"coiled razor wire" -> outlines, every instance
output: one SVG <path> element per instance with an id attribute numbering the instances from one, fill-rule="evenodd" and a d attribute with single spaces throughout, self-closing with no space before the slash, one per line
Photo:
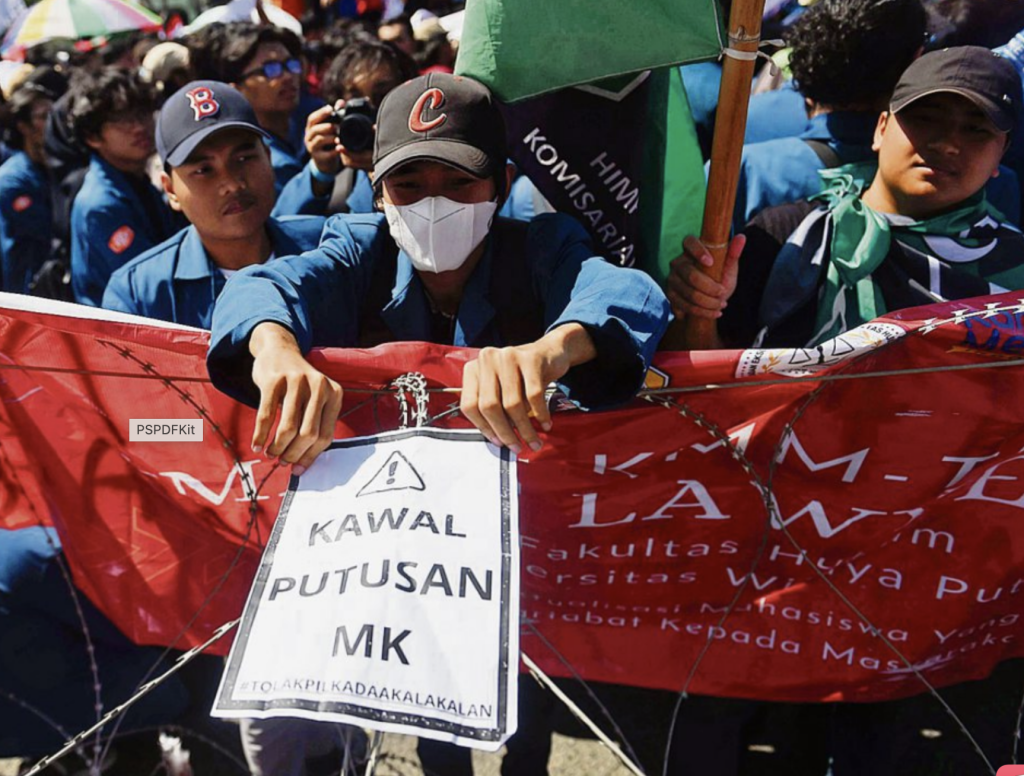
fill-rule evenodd
<path id="1" fill-rule="evenodd" d="M 276 462 L 258 486 L 251 481 L 248 472 L 237 455 L 231 452 L 234 466 L 239 475 L 245 495 L 249 500 L 248 508 L 249 518 L 243 538 L 229 565 L 190 619 L 174 638 L 140 682 L 137 693 L 161 661 L 168 656 L 175 646 L 190 630 L 201 614 L 217 595 L 236 568 L 248 546 L 254 527 L 258 532 L 258 496 L 263 487 L 280 464 Z M 179 387 L 170 378 L 160 378 L 166 387 L 195 412 L 208 424 L 228 451 L 233 451 L 234 445 L 204 406 L 198 403 L 190 394 Z M 159 377 L 159 373 L 152 364 L 139 358 L 127 348 L 101 339 L 100 344 L 111 348 L 123 358 L 136 365 L 144 374 Z M 111 742 L 119 729 L 123 719 L 119 718 L 115 723 L 111 736 Z M 208 644 L 216 642 L 218 637 Z"/>
<path id="2" fill-rule="evenodd" d="M 166 672 L 158 677 L 147 682 L 137 689 L 131 697 L 109 711 L 91 727 L 79 733 L 65 743 L 63 747 L 55 753 L 42 758 L 28 771 L 22 776 L 33 776 L 60 759 L 93 733 L 97 733 L 109 722 L 115 719 L 161 683 L 176 673 L 196 656 L 232 630 L 239 624 L 239 618 L 223 625 L 205 642 L 182 654 Z"/>
<path id="3" fill-rule="evenodd" d="M 730 618 L 762 559 L 773 526 L 777 526 L 802 558 L 808 555 L 782 519 L 771 492 L 781 453 L 795 426 L 831 382 L 1005 368 L 1024 366 L 1024 359 L 986 363 L 878 371 L 849 374 L 842 373 L 867 355 L 874 355 L 904 338 L 884 343 L 837 366 L 835 374 L 639 391 L 638 396 L 686 417 L 723 444 L 750 478 L 766 510 L 766 521 L 762 539 L 751 566 L 719 622 L 719 628 Z M 767 480 L 763 480 L 740 448 L 716 424 L 683 403 L 672 402 L 671 395 L 768 386 L 776 384 L 792 385 L 803 382 L 818 383 L 785 426 L 770 463 Z M 110 342 L 100 341 L 140 368 L 142 373 L 86 370 L 0 364 L 0 370 L 7 369 L 160 380 L 211 425 L 227 449 L 233 445 L 203 407 L 175 382 L 210 382 L 203 378 L 160 375 L 153 365 L 135 356 L 128 348 Z M 996 770 L 972 734 L 927 678 L 815 563 L 810 567 L 838 599 L 896 656 L 939 703 L 993 776 Z M 32 776 L 81 745 L 83 741 L 112 720 L 235 627 L 237 619 L 218 628 L 207 641 L 181 655 L 166 673 L 139 686 L 131 698 L 104 714 L 95 725 L 69 739 L 61 750 L 40 760 L 24 776 Z M 409 373 L 392 382 L 401 412 L 402 427 L 427 425 L 459 412 L 456 403 L 434 418 L 427 415 L 429 393 L 460 393 L 458 388 L 428 388 L 423 374 Z M 184 635 L 231 575 L 247 546 L 256 520 L 258 494 L 272 472 L 256 488 L 236 455 L 235 463 L 250 503 L 250 520 L 241 546 L 232 563 L 190 621 L 167 649 L 165 656 Z M 960 324 L 971 318 L 988 318 L 1003 312 L 1024 313 L 1024 299 L 1015 305 L 987 305 L 986 311 L 957 311 L 950 319 L 927 321 L 925 326 L 905 336 L 923 336 L 946 323 Z M 689 693 L 689 688 L 713 642 L 710 635 L 688 671 L 672 715 L 663 766 L 666 775 L 674 730 L 681 707 Z M 1017 761 L 1021 724 L 1024 719 L 1024 695 L 1018 707 L 1017 726 L 1013 744 L 1013 761 Z M 642 773 L 610 739 L 606 745 L 633 773 Z M 372 773 L 382 743 L 379 736 L 373 740 L 367 774 Z M 389 391 L 352 388 L 346 392 L 370 394 L 376 418 L 375 399 Z M 90 763 L 90 773 L 98 773 L 100 757 Z M 586 682 L 573 669 L 574 679 L 590 691 Z M 579 715 L 584 724 L 598 728 L 581 711 Z M 606 708 L 598 704 L 610 723 L 617 728 Z M 410 411 L 407 394 L 413 397 L 415 409 Z M 365 402 L 343 413 L 342 418 L 362 406 Z M 566 659 L 544 640 L 561 661 Z M 93 653 L 91 641 L 86 633 L 91 658 Z M 5 457 L 0 443 L 0 461 Z M 98 684 L 98 670 L 92 667 Z M 72 596 L 78 595 L 71 583 Z"/>
<path id="4" fill-rule="evenodd" d="M 751 579 L 763 557 L 772 527 L 777 527 L 802 558 L 807 557 L 807 551 L 793 535 L 779 513 L 772 487 L 784 447 L 794 432 L 795 425 L 831 383 L 854 379 L 864 379 L 930 373 L 967 371 L 979 368 L 1007 367 L 1024 365 L 1024 359 L 993 364 L 959 365 L 931 368 L 886 371 L 855 374 L 833 374 L 816 377 L 792 378 L 717 386 L 713 388 L 760 386 L 773 383 L 815 382 L 819 384 L 799 406 L 793 418 L 785 426 L 771 458 L 767 482 L 763 481 L 743 452 L 721 428 L 684 404 L 677 404 L 663 398 L 666 394 L 694 392 L 700 388 L 663 389 L 641 393 L 645 398 L 680 412 L 721 442 L 749 476 L 761 495 L 767 517 L 761 542 L 750 568 L 719 622 L 719 628 L 733 614 L 747 583 Z M 812 570 L 850 611 L 894 654 L 937 701 L 969 743 L 992 776 L 997 776 L 994 766 L 966 725 L 918 667 L 849 598 L 816 564 L 809 564 Z M 942 320 L 932 319 L 919 329 L 909 332 L 907 336 L 924 336 L 945 323 L 959 324 L 970 318 L 989 318 L 1003 312 L 1024 313 L 1024 299 L 1016 305 L 988 304 L 985 311 L 956 311 L 952 317 Z M 663 775 L 667 776 L 674 730 L 682 704 L 688 696 L 689 687 L 713 642 L 710 628 L 707 639 L 688 673 L 673 712 L 664 756 Z M 835 367 L 841 371 L 847 370 L 867 356 L 874 355 L 898 342 L 903 338 L 888 341 Z M 1013 754 L 1015 762 L 1021 733 L 1021 721 L 1024 716 L 1024 695 L 1018 707 Z"/>
<path id="5" fill-rule="evenodd" d="M 432 421 L 453 413 L 452 408 L 433 419 L 428 418 L 429 396 L 426 378 L 420 372 L 409 372 L 395 379 L 390 385 L 395 391 L 401 412 L 400 429 L 408 429 L 410 419 L 418 429 Z M 628 756 L 558 687 L 528 655 L 521 653 L 521 657 L 533 677 L 544 687 L 558 698 L 580 722 L 590 730 L 605 747 L 611 751 L 628 770 L 639 776 L 644 774 L 634 762 L 636 756 L 631 747 L 625 743 L 633 759 Z M 624 742 L 625 737 L 608 711 L 578 674 L 569 666 Z M 563 663 L 569 664 L 531 624 L 531 628 Z M 410 412 L 407 394 L 413 398 L 415 410 Z M 370 776 L 375 757 L 368 764 L 366 775 Z M 375 732 L 375 743 L 380 734 Z"/>
<path id="6" fill-rule="evenodd" d="M 64 576 L 82 626 L 96 693 L 97 722 L 94 726 L 70 739 L 60 751 L 39 761 L 25 776 L 31 776 L 61 758 L 74 748 L 80 750 L 80 743 L 93 732 L 97 734 L 93 758 L 84 758 L 88 763 L 91 776 L 96 776 L 111 744 L 115 739 L 123 719 L 120 715 L 141 697 L 153 689 L 226 633 L 224 625 L 200 648 L 194 648 L 180 657 L 170 670 L 155 680 L 147 681 L 156 668 L 188 631 L 209 604 L 214 599 L 235 569 L 248 545 L 252 530 L 256 524 L 259 492 L 273 471 L 268 474 L 259 487 L 255 487 L 240 459 L 233 455 L 233 464 L 238 472 L 249 502 L 250 517 L 243 540 L 227 569 L 193 615 L 144 676 L 132 697 L 103 716 L 99 693 L 101 687 L 94 646 L 80 606 L 79 593 L 73 584 L 62 553 L 56 551 L 55 555 Z M 114 350 L 123 358 L 135 364 L 143 373 L 132 376 L 159 380 L 189 407 L 198 413 L 217 435 L 226 449 L 231 450 L 234 446 L 206 409 L 171 379 L 160 375 L 153 365 L 139 358 L 126 347 L 100 339 L 100 344 Z M 100 749 L 100 730 L 111 720 L 116 720 L 105 748 Z M 46 527 L 39 515 L 35 513 L 37 524 Z M 67 372 L 77 372 L 83 370 L 53 370 Z M 55 551 L 55 547 L 47 534 L 48 540 Z"/>
<path id="7" fill-rule="evenodd" d="M 35 508 L 34 503 L 27 496 L 16 478 L 13 482 L 22 495 L 24 502 L 28 504 L 37 525 L 41 527 L 47 543 L 57 561 L 61 576 L 70 594 L 78 623 L 82 630 L 91 677 L 93 682 L 94 710 L 97 720 L 103 714 L 102 691 L 94 644 L 91 637 L 90 630 L 63 554 L 55 544 L 52 537 Z M 99 776 L 99 768 L 103 758 L 101 740 L 98 735 L 93 744 L 93 757 L 88 757 L 79 745 L 75 747 L 78 754 L 87 765 L 91 776 Z M 66 738 L 67 734 L 58 724 L 36 708 L 17 699 L 10 693 L 2 691 L 5 696 L 13 700 Z M 0 464 L 7 464 L 8 471 L 14 469 L 9 465 L 5 449 L 0 439 Z"/>

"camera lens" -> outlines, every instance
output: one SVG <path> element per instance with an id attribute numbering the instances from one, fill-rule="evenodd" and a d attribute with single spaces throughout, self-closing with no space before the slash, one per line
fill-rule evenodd
<path id="1" fill-rule="evenodd" d="M 338 124 L 337 133 L 340 142 L 348 151 L 364 151 L 372 148 L 374 140 L 374 125 L 376 118 L 376 110 L 366 98 L 358 97 L 348 100 L 343 109 L 334 113 L 331 119 Z"/>
<path id="2" fill-rule="evenodd" d="M 349 151 L 364 151 L 372 148 L 374 136 L 372 119 L 364 115 L 358 114 L 348 114 L 343 117 L 338 128 L 338 137 L 342 145 Z"/>

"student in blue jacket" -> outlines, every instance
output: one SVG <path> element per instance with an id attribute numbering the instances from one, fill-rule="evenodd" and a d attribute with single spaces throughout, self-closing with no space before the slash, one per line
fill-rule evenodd
<path id="1" fill-rule="evenodd" d="M 102 307 L 202 328 L 210 328 L 214 304 L 228 277 L 239 269 L 278 257 L 296 254 L 317 247 L 324 220 L 321 216 L 271 218 L 275 200 L 274 174 L 263 131 L 249 102 L 233 87 L 217 81 L 193 81 L 174 94 L 162 108 L 156 130 L 157 149 L 165 168 L 161 178 L 170 207 L 186 216 L 192 225 L 113 272 L 104 294 Z"/>
<path id="2" fill-rule="evenodd" d="M 370 39 L 357 39 L 348 43 L 333 60 L 321 79 L 321 94 L 329 103 L 310 114 L 306 127 L 305 142 L 310 159 L 302 171 L 286 184 L 279 197 L 277 212 L 322 215 L 328 216 L 338 213 L 373 213 L 373 192 L 369 174 L 372 170 L 373 125 L 377 109 L 386 94 L 400 84 L 417 76 L 419 71 L 411 57 L 392 45 Z M 350 100 L 363 100 L 362 112 L 346 114 L 345 107 Z M 345 130 L 332 116 L 336 107 L 345 117 Z M 345 141 L 356 143 L 354 148 L 346 148 Z"/>
<path id="3" fill-rule="evenodd" d="M 8 105 L 9 126 L 6 135 L 9 144 L 18 151 L 0 167 L 0 291 L 27 293 L 35 273 L 50 256 L 52 232 L 52 212 L 43 141 L 47 118 L 55 96 L 37 83 L 28 82 L 15 91 Z"/>
<path id="4" fill-rule="evenodd" d="M 298 37 L 289 31 L 277 27 L 244 23 L 236 23 L 225 29 L 215 68 L 216 78 L 237 88 L 252 105 L 261 127 L 266 130 L 278 192 L 302 170 L 309 158 L 304 142 L 308 115 L 324 103 L 302 92 L 302 44 Z"/>
<path id="5" fill-rule="evenodd" d="M 667 301 L 655 282 L 639 271 L 620 268 L 596 257 L 583 227 L 560 213 L 539 216 L 529 223 L 493 219 L 508 191 L 511 178 L 502 116 L 488 89 L 471 79 L 433 72 L 396 87 L 380 104 L 374 152 L 374 186 L 384 215 L 337 215 L 328 220 L 319 250 L 241 271 L 228 282 L 215 310 L 208 365 L 215 386 L 260 408 L 252 447 L 293 466 L 298 475 L 330 444 L 343 398 L 341 387 L 309 365 L 303 355 L 313 346 L 364 347 L 391 341 L 422 341 L 484 349 L 464 368 L 461 410 L 487 437 L 518 452 L 524 444 L 536 451 L 544 444 L 529 415 L 547 432 L 552 420 L 543 395 L 549 382 L 559 381 L 573 399 L 592 409 L 626 401 L 641 387 L 646 369 L 669 320 Z M 472 772 L 467 753 L 446 745 L 422 741 L 418 749 L 426 771 L 460 776 Z M 530 757 L 531 740 L 518 747 L 512 738 L 508 757 Z M 272 440 L 268 434 L 279 411 L 282 417 Z"/>
<path id="6" fill-rule="evenodd" d="M 216 308 L 208 363 L 212 379 L 225 392 L 261 407 L 253 444 L 302 471 L 329 444 L 342 399 L 341 387 L 311 367 L 302 356 L 314 345 L 352 347 L 392 341 L 424 341 L 485 349 L 465 368 L 461 410 L 488 438 L 518 451 L 522 442 L 536 450 L 543 444 L 528 416 L 531 410 L 545 431 L 551 424 L 543 393 L 548 383 L 559 379 L 573 399 L 594 408 L 628 400 L 642 384 L 644 373 L 668 321 L 667 300 L 652 280 L 640 272 L 616 267 L 596 257 L 580 224 L 558 213 L 539 217 L 530 223 L 493 221 L 509 185 L 504 123 L 489 90 L 471 79 L 433 73 L 400 85 L 383 100 L 379 113 L 374 158 L 375 182 L 385 214 L 329 218 L 319 249 L 285 261 L 245 269 L 229 281 Z M 273 396 L 286 408 L 273 441 L 266 438 L 277 410 Z M 297 403 L 285 396 L 285 385 L 302 393 Z"/>
<path id="7" fill-rule="evenodd" d="M 71 264 L 72 284 L 76 302 L 99 307 L 108 280 L 113 271 L 142 252 L 173 235 L 185 224 L 177 219 L 146 175 L 147 164 L 154 151 L 154 122 L 155 102 L 152 92 L 137 76 L 116 68 L 106 68 L 94 77 L 76 85 L 71 99 L 70 120 L 77 136 L 89 147 L 92 155 L 89 168 L 71 209 Z"/>
<path id="8" fill-rule="evenodd" d="M 228 277 L 242 268 L 314 248 L 318 244 L 324 218 L 310 216 L 275 219 L 270 216 L 275 200 L 274 173 L 263 131 L 249 102 L 233 87 L 218 81 L 198 81 L 187 84 L 167 100 L 161 111 L 156 129 L 156 146 L 164 167 L 162 182 L 171 207 L 187 216 L 192 225 L 114 272 L 103 296 L 104 308 L 209 329 L 215 302 Z M 344 727 L 303 720 L 243 720 L 240 724 L 243 751 L 254 774 L 271 773 L 281 776 L 303 773 L 307 755 L 327 752 L 343 746 Z"/>

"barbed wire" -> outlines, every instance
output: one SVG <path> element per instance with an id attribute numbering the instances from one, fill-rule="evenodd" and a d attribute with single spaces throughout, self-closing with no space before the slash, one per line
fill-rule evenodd
<path id="1" fill-rule="evenodd" d="M 797 424 L 830 384 L 845 381 L 1017 367 L 1024 366 L 1024 359 L 843 374 L 857 362 L 905 339 L 897 338 L 831 367 L 839 373 L 789 377 L 644 390 L 638 396 L 685 416 L 722 443 L 751 479 L 766 510 L 765 530 L 751 567 L 718 623 L 720 629 L 735 610 L 765 553 L 772 526 L 777 526 L 802 558 L 808 554 L 789 530 L 779 513 L 772 490 L 781 452 Z M 792 385 L 804 382 L 818 383 L 785 426 L 769 465 L 767 482 L 760 477 L 753 465 L 722 429 L 700 412 L 666 398 L 671 395 L 759 387 L 780 384 Z M 10 369 L 158 380 L 209 423 L 227 450 L 235 447 L 206 410 L 189 393 L 176 386 L 176 382 L 207 383 L 208 378 L 160 375 L 153 365 L 135 356 L 127 347 L 101 340 L 99 344 L 113 348 L 123 357 L 135 363 L 143 373 L 64 369 L 38 366 L 0 364 L 0 369 Z M 834 595 L 892 652 L 940 703 L 993 775 L 995 771 L 984 751 L 956 713 L 923 674 L 866 614 L 814 563 L 809 566 Z M 126 709 L 224 636 L 238 623 L 237 619 L 218 628 L 210 639 L 180 656 L 171 669 L 155 679 L 140 684 L 133 696 L 101 717 L 94 726 L 70 739 L 59 752 L 42 759 L 24 776 L 31 776 L 74 749 L 88 736 L 99 733 L 104 725 L 121 716 Z M 167 649 L 161 659 L 188 633 L 202 612 L 219 593 L 247 547 L 258 514 L 257 496 L 280 464 L 276 464 L 256 488 L 240 459 L 231 453 L 250 504 L 250 517 L 241 545 L 229 567 L 189 621 Z M 682 703 L 688 696 L 688 690 L 714 641 L 710 633 L 689 671 L 673 712 L 665 758 L 667 768 L 674 729 Z M 924 336 L 945 323 L 960 323 L 973 317 L 991 317 L 999 312 L 1020 311 L 1021 305 L 1005 305 L 981 311 L 962 311 L 943 321 L 929 321 L 925 327 L 909 332 L 905 336 Z M 345 388 L 348 393 L 369 394 L 369 398 L 348 409 L 341 417 L 352 414 L 370 402 L 378 430 L 381 424 L 377 406 L 379 398 L 393 393 L 386 389 L 352 388 Z M 425 419 L 425 408 L 418 420 L 425 425 L 459 413 L 458 404 L 453 404 L 437 416 Z M 1024 696 L 1019 704 L 1013 755 L 1016 761 L 1024 708 Z M 427 388 L 424 382 L 414 387 L 426 393 L 460 393 L 460 388 Z M 611 715 L 600 706 L 626 746 L 629 746 Z M 63 568 L 78 609 L 77 596 L 67 568 Z M 592 694 L 589 686 L 570 665 L 571 673 Z M 564 658 L 549 644 L 555 654 L 564 662 Z M 97 768 L 98 759 L 89 764 Z M 611 751 L 622 752 L 612 745 Z"/>
<path id="2" fill-rule="evenodd" d="M 50 528 L 46 526 L 36 508 L 33 500 L 29 498 L 19 480 L 15 478 L 14 483 L 28 507 L 37 526 L 42 529 L 45 540 L 57 562 L 59 571 L 72 600 L 74 611 L 83 635 L 86 653 L 93 685 L 95 715 L 98 720 L 103 713 L 102 688 L 95 652 L 95 648 L 84 612 L 70 573 L 60 548 L 54 543 Z M 86 764 L 91 776 L 98 776 L 102 754 L 100 741 L 98 736 L 94 744 L 92 758 L 86 756 L 79 747 L 78 752 Z M 51 719 L 28 704 L 19 701 L 23 707 L 31 711 L 65 738 L 68 734 Z M 0 462 L 10 471 L 14 471 L 1 438 L 0 441 Z"/>
<path id="3" fill-rule="evenodd" d="M 762 560 L 771 526 L 778 527 L 802 559 L 807 557 L 807 551 L 790 531 L 778 511 L 777 501 L 773 496 L 774 479 L 781 459 L 781 453 L 799 421 L 830 384 L 846 380 L 916 375 L 931 373 L 966 371 L 981 368 L 1024 366 L 1024 359 L 980 365 L 948 365 L 943 367 L 880 371 L 850 375 L 840 374 L 787 378 L 710 387 L 717 388 L 766 385 L 773 383 L 792 384 L 796 382 L 810 382 L 819 383 L 798 408 L 793 418 L 785 425 L 770 460 L 767 482 L 761 482 L 752 464 L 722 429 L 701 414 L 667 401 L 665 406 L 671 405 L 721 441 L 755 481 L 761 494 L 769 519 L 766 524 L 766 532 L 751 569 L 743 581 L 744 587 Z M 817 564 L 810 563 L 811 570 L 847 608 L 893 653 L 936 700 L 985 765 L 991 775 L 996 776 L 996 772 L 990 760 L 960 717 L 919 669 L 871 619 L 854 604 Z M 906 333 L 906 337 L 923 337 L 945 324 L 962 322 L 972 318 L 989 318 L 1001 312 L 1022 312 L 1023 302 L 1018 305 L 990 306 L 984 311 L 959 311 L 949 318 L 942 320 L 933 319 L 920 328 Z M 673 713 L 664 765 L 666 776 L 675 723 L 689 684 L 711 646 L 711 632 L 690 671 Z M 902 341 L 903 337 L 887 341 L 830 367 L 841 371 Z M 1021 734 L 1021 720 L 1024 715 L 1024 696 L 1018 708 L 1017 727 L 1014 736 L 1014 760 Z M 741 597 L 742 588 L 733 598 L 719 622 L 720 629 L 734 611 Z M 650 392 L 644 397 L 651 401 L 672 391 L 664 389 Z M 687 387 L 674 391 L 680 393 L 694 392 L 695 388 Z"/>
<path id="4" fill-rule="evenodd" d="M 89 736 L 99 731 L 109 722 L 117 718 L 144 696 L 175 674 L 195 657 L 214 644 L 238 625 L 240 620 L 236 619 L 218 628 L 207 641 L 183 653 L 165 673 L 141 686 L 130 698 L 110 710 L 94 725 L 82 731 L 67 741 L 60 750 L 39 760 L 22 776 L 33 776 L 60 759 Z M 111 740 L 115 737 L 111 735 Z"/>
<path id="5" fill-rule="evenodd" d="M 913 662 L 896 645 L 893 641 L 865 615 L 817 564 L 811 563 L 810 567 L 815 574 L 839 599 L 903 664 L 939 704 L 985 765 L 991 776 L 997 776 L 994 765 L 961 718 Z M 986 310 L 960 310 L 943 319 L 934 318 L 924 322 L 923 326 L 906 333 L 906 338 L 925 337 L 943 325 L 951 324 L 958 325 L 972 319 L 989 319 L 1001 313 L 1024 314 L 1024 298 L 1014 305 L 986 304 Z M 771 458 L 768 483 L 771 488 L 788 436 L 794 433 L 795 426 L 814 402 L 826 391 L 830 384 L 854 376 L 839 374 L 834 379 L 824 382 L 811 392 L 786 426 Z M 766 505 L 784 536 L 802 557 L 807 557 L 807 552 L 793 535 L 779 513 L 776 499 L 770 499 Z M 904 338 L 887 341 L 836 366 L 839 371 L 850 369 L 853 365 L 867 357 L 894 346 Z M 964 371 L 975 365 L 951 365 L 946 369 L 922 369 L 900 370 L 898 375 L 884 372 L 874 374 L 879 377 L 901 376 L 905 374 L 917 374 Z M 1024 713 L 1024 692 L 1019 705 L 1013 740 L 1013 758 L 1016 762 L 1018 745 L 1021 735 L 1021 724 Z M 1024 360 L 1008 360 L 983 365 L 992 368 L 1024 366 Z"/>
<path id="6" fill-rule="evenodd" d="M 881 378 L 957 372 L 981 371 L 1024 366 L 1024 359 L 1009 359 L 990 362 L 887 370 L 850 374 L 816 374 L 801 376 L 794 375 L 772 379 L 739 379 L 735 382 L 725 383 L 704 383 L 698 385 L 639 390 L 636 395 L 637 400 L 655 396 L 749 389 L 781 385 L 795 385 L 803 383 L 820 383 L 871 380 Z M 0 370 L 16 370 L 75 374 L 98 377 L 117 377 L 126 379 L 167 380 L 211 384 L 211 379 L 191 376 L 180 376 L 168 377 L 96 370 L 79 370 L 54 368 L 47 366 L 27 366 L 7 364 L 0 364 Z M 391 396 L 395 393 L 386 387 L 369 388 L 341 383 L 345 394 L 360 394 L 381 397 Z M 425 388 L 428 394 L 461 394 L 461 386 Z M 901 340 L 896 340 L 879 347 L 887 347 Z M 870 350 L 857 357 L 878 352 Z M 910 336 L 921 330 L 906 334 Z"/>
<path id="7" fill-rule="evenodd" d="M 219 593 L 237 567 L 247 549 L 254 527 L 258 526 L 259 503 L 258 498 L 261 491 L 280 464 L 276 461 L 258 487 L 252 482 L 248 471 L 234 451 L 235 445 L 205 407 L 197 402 L 189 393 L 183 390 L 170 379 L 160 375 L 153 364 L 139 358 L 129 349 L 116 343 L 105 340 L 98 340 L 98 344 L 112 349 L 123 358 L 133 363 L 146 374 L 158 379 L 184 403 L 196 412 L 217 436 L 233 460 L 233 466 L 238 473 L 245 495 L 249 499 L 248 508 L 249 519 L 241 542 L 227 568 L 186 624 L 179 631 L 140 682 L 136 689 L 137 694 L 155 669 L 170 653 L 185 635 L 190 632 L 196 621 Z M 122 723 L 120 718 L 115 723 L 112 735 L 116 733 Z"/>
<path id="8" fill-rule="evenodd" d="M 630 772 L 639 776 L 645 776 L 637 763 L 631 762 L 610 737 L 583 712 L 540 668 L 526 653 L 522 653 L 521 658 L 534 677 L 550 692 L 579 720 L 589 729 L 606 748 L 614 754 L 617 758 Z"/>
<path id="9" fill-rule="evenodd" d="M 649 401 L 678 412 L 725 446 L 731 457 L 739 463 L 750 480 L 751 485 L 757 489 L 762 500 L 765 487 L 756 469 L 743 452 L 718 425 L 708 419 L 701 413 L 686 406 L 674 403 L 660 395 L 644 397 Z M 671 752 L 675 730 L 683 704 L 689 696 L 689 689 L 713 643 L 714 630 L 709 628 L 706 639 L 690 668 L 677 697 L 670 720 L 663 760 L 663 776 L 668 776 Z M 764 554 L 770 534 L 770 520 L 766 520 L 763 535 L 749 570 L 744 576 L 716 626 L 721 629 L 738 605 Z"/>
<path id="10" fill-rule="evenodd" d="M 71 734 L 67 730 L 51 717 L 37 708 L 7 690 L 0 688 L 0 696 L 5 697 L 9 701 L 19 706 L 28 713 L 33 715 L 39 719 L 66 740 L 71 738 Z M 93 759 L 79 746 L 74 749 L 90 770 Z"/>
<path id="11" fill-rule="evenodd" d="M 892 652 L 939 703 L 952 721 L 984 763 L 992 776 L 996 776 L 996 770 L 976 739 L 959 716 L 928 680 L 923 673 L 896 645 L 841 589 L 816 563 L 809 563 L 811 570 L 870 631 L 872 635 L 878 638 L 886 648 Z M 813 390 L 797 410 L 792 420 L 786 424 L 770 460 L 766 506 L 770 513 L 772 521 L 803 559 L 807 557 L 807 552 L 792 533 L 779 512 L 776 499 L 772 498 L 774 479 L 787 441 L 795 432 L 796 424 L 832 383 L 825 383 Z M 838 368 L 848 368 L 861 357 L 852 359 Z M 878 351 L 870 351 L 867 356 Z"/>
<path id="12" fill-rule="evenodd" d="M 542 634 L 533 621 L 525 619 L 523 623 L 527 629 L 540 639 L 542 643 L 570 673 L 572 677 L 584 690 L 593 703 L 598 707 L 605 719 L 611 726 L 630 759 L 634 763 L 639 764 L 640 760 L 632 746 L 608 708 L 603 704 L 590 686 L 565 656 Z"/>

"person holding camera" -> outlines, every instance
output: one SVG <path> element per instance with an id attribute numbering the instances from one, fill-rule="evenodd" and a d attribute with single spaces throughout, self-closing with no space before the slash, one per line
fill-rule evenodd
<path id="1" fill-rule="evenodd" d="M 368 213 L 373 211 L 373 192 L 368 173 L 372 170 L 372 155 L 377 109 L 387 92 L 417 76 L 416 65 L 410 57 L 392 44 L 360 39 L 352 42 L 339 53 L 323 77 L 321 89 L 329 104 L 312 113 L 307 124 L 305 143 L 311 160 L 304 173 L 292 179 L 282 192 L 277 211 L 322 215 L 341 213 Z"/>
<path id="2" fill-rule="evenodd" d="M 252 106 L 262 128 L 268 133 L 267 142 L 270 152 L 278 192 L 295 176 L 301 172 L 306 159 L 303 143 L 308 113 L 321 104 L 302 93 L 303 69 L 301 41 L 292 33 L 281 28 L 245 23 L 235 23 L 222 30 L 223 38 L 216 50 L 212 71 L 207 74 L 201 66 L 196 67 L 196 77 L 209 78 L 230 84 L 240 92 Z"/>

